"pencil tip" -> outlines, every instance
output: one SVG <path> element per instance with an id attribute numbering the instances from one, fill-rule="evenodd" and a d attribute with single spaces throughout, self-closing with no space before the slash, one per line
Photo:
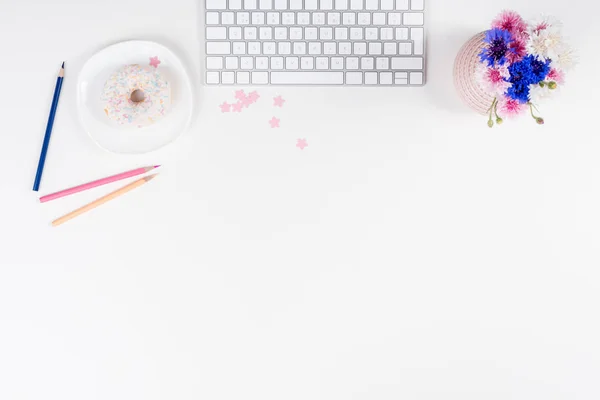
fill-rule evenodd
<path id="1" fill-rule="evenodd" d="M 155 165 L 154 168 L 157 168 L 161 166 L 162 165 Z"/>
<path id="2" fill-rule="evenodd" d="M 159 174 L 152 174 L 154 175 L 150 175 L 144 178 L 146 182 L 150 181 L 151 180 Z"/>
<path id="3" fill-rule="evenodd" d="M 65 66 L 65 62 L 63 61 L 61 68 L 64 68 Z"/>

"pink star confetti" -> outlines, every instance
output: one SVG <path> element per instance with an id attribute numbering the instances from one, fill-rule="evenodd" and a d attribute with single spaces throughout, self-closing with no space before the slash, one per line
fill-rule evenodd
<path id="1" fill-rule="evenodd" d="M 300 150 L 304 150 L 304 148 L 308 147 L 308 144 L 306 139 L 298 139 L 297 141 L 296 148 L 297 146 Z"/>
<path id="2" fill-rule="evenodd" d="M 248 97 L 251 101 L 252 102 L 256 102 L 260 97 L 260 95 L 255 91 L 248 93 Z"/>
<path id="3" fill-rule="evenodd" d="M 244 105 L 243 102 L 240 101 L 232 105 L 232 111 L 235 112 L 241 112 Z"/>
<path id="4" fill-rule="evenodd" d="M 253 102 L 249 95 L 243 99 L 241 101 L 244 107 L 248 108 Z"/>
<path id="5" fill-rule="evenodd" d="M 246 94 L 245 94 L 244 90 L 239 90 L 235 92 L 235 98 L 238 100 L 244 100 L 246 98 Z"/>
<path id="6" fill-rule="evenodd" d="M 276 107 L 283 107 L 284 104 L 286 100 L 283 99 L 282 96 L 278 96 L 273 99 L 274 100 L 274 104 L 272 104 Z"/>
<path id="7" fill-rule="evenodd" d="M 221 112 L 223 113 L 227 113 L 230 112 L 231 108 L 231 104 L 225 102 L 219 106 L 221 108 Z"/>
<path id="8" fill-rule="evenodd" d="M 279 128 L 280 126 L 280 120 L 278 118 L 274 117 L 269 121 L 269 123 L 271 126 L 271 128 Z"/>
<path id="9" fill-rule="evenodd" d="M 158 66 L 161 62 L 158 58 L 158 56 L 153 56 L 155 57 L 150 57 L 150 65 L 156 68 L 158 67 Z"/>

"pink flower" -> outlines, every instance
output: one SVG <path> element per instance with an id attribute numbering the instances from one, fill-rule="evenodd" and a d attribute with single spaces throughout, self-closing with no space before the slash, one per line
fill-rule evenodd
<path id="1" fill-rule="evenodd" d="M 516 39 L 524 39 L 528 37 L 528 25 L 517 12 L 505 10 L 492 22 L 492 27 L 501 29 L 509 31 Z"/>
<path id="2" fill-rule="evenodd" d="M 515 117 L 525 112 L 527 108 L 527 104 L 520 103 L 518 100 L 512 99 L 502 95 L 498 102 L 498 114 L 503 117 Z"/>
<path id="3" fill-rule="evenodd" d="M 556 82 L 558 84 L 563 84 L 565 80 L 565 76 L 564 72 L 553 68 L 548 75 L 546 79 L 547 80 Z"/>
<path id="4" fill-rule="evenodd" d="M 507 55 L 508 60 L 511 64 L 522 60 L 527 54 L 527 42 L 525 38 L 520 37 L 512 42 L 510 46 L 511 51 Z"/>
<path id="5" fill-rule="evenodd" d="M 511 84 L 505 80 L 510 76 L 507 65 L 502 66 L 490 67 L 481 64 L 478 68 L 478 76 L 479 82 L 484 90 L 488 93 L 494 96 L 502 96 L 508 89 Z"/>

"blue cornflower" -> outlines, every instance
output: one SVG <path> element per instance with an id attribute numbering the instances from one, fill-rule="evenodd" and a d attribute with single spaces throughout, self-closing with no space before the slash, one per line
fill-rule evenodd
<path id="1" fill-rule="evenodd" d="M 487 32 L 484 40 L 487 44 L 481 52 L 480 55 L 481 62 L 487 62 L 488 66 L 493 67 L 496 63 L 500 65 L 504 65 L 506 61 L 506 57 L 508 53 L 514 51 L 510 46 L 514 39 L 512 35 L 509 31 L 497 28 L 493 28 Z"/>
<path id="2" fill-rule="evenodd" d="M 529 101 L 530 85 L 536 85 L 543 81 L 546 78 L 550 71 L 550 60 L 545 61 L 541 61 L 537 56 L 529 55 L 522 60 L 511 65 L 508 68 L 510 76 L 507 81 L 513 84 L 507 91 L 507 95 L 511 98 L 519 101 L 523 103 Z"/>
<path id="3" fill-rule="evenodd" d="M 545 61 L 541 61 L 537 56 L 530 55 L 525 57 L 523 61 L 530 63 L 532 74 L 532 80 L 529 82 L 532 84 L 538 84 L 543 81 L 544 81 L 547 76 L 551 70 L 550 66 L 551 60 L 549 59 Z"/>
<path id="4" fill-rule="evenodd" d="M 529 100 L 530 94 L 530 85 L 522 82 L 512 83 L 512 86 L 508 88 L 507 93 L 506 91 L 507 96 L 522 103 L 527 103 L 530 99 Z"/>

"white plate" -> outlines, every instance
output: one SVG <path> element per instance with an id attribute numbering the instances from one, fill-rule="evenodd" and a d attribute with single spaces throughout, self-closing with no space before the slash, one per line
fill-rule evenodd
<path id="1" fill-rule="evenodd" d="M 183 63 L 174 53 L 164 46 L 151 41 L 126 41 L 109 46 L 92 56 L 83 67 L 78 77 L 77 94 L 77 104 L 80 120 L 84 128 L 95 142 L 102 148 L 111 152 L 125 154 L 140 154 L 158 149 L 173 141 L 187 129 L 191 121 L 194 107 L 192 90 L 190 78 Z M 160 62 L 158 69 L 171 86 L 172 108 L 169 114 L 154 124 L 143 128 L 121 126 L 110 120 L 104 112 L 101 97 L 105 82 L 114 71 L 128 64 L 150 65 L 150 57 L 158 57 Z"/>

